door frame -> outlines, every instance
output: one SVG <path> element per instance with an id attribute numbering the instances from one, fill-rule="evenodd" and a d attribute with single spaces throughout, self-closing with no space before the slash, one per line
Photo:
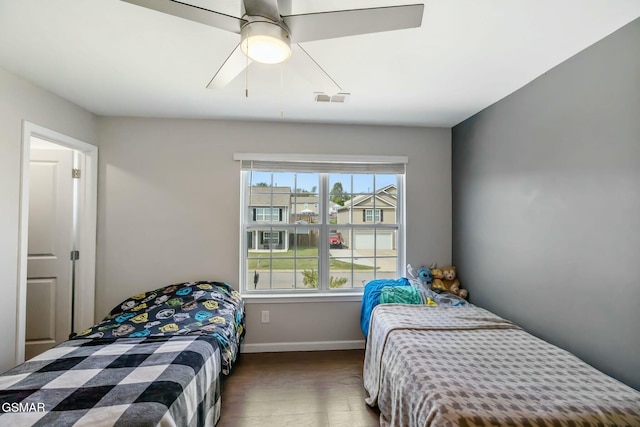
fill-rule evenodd
<path id="1" fill-rule="evenodd" d="M 31 140 L 33 136 L 79 152 L 82 172 L 84 179 L 80 180 L 78 199 L 77 249 L 81 252 L 76 265 L 76 283 L 74 296 L 75 302 L 74 307 L 75 326 L 85 329 L 94 324 L 97 217 L 98 163 L 98 147 L 33 123 L 23 120 L 22 127 L 22 155 L 20 191 L 19 244 L 16 337 L 16 345 L 15 354 L 16 364 L 23 363 L 25 355 L 27 270 L 29 201 L 29 181 Z"/>

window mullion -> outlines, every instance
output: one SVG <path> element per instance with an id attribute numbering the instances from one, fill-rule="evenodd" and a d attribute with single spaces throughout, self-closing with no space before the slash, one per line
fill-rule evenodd
<path id="1" fill-rule="evenodd" d="M 354 245 L 355 235 L 353 226 L 354 222 L 353 211 L 354 213 L 354 207 L 353 203 L 355 198 L 354 191 L 354 178 L 352 173 L 350 176 L 350 197 L 351 209 L 349 209 L 350 215 L 350 222 L 349 220 L 350 228 L 350 242 L 349 247 L 351 259 L 353 259 L 354 253 Z M 353 286 L 355 282 L 355 268 L 353 263 L 351 263 L 350 274 L 350 282 Z"/>
<path id="2" fill-rule="evenodd" d="M 376 179 L 376 175 L 373 175 L 373 191 L 372 195 L 373 203 L 372 217 L 373 221 L 373 240 L 374 254 L 373 258 L 374 268 L 374 278 L 377 278 L 377 234 L 377 225 L 379 225 L 379 220 L 376 220 L 376 211 L 377 199 L 376 194 L 377 196 L 376 188 L 377 190 Z"/>
<path id="3" fill-rule="evenodd" d="M 246 225 L 248 221 L 246 217 L 249 212 L 247 206 L 251 207 L 251 189 L 250 185 L 252 177 L 248 176 L 250 172 L 242 171 L 241 174 L 241 192 L 242 196 L 240 202 L 241 206 L 240 213 L 240 218 L 242 226 L 241 228 L 240 245 L 240 281 L 242 285 L 242 290 L 248 290 L 247 282 L 248 260 L 248 237 L 247 239 L 248 229 Z M 249 182 L 249 198 L 245 193 L 246 190 Z"/>
<path id="4" fill-rule="evenodd" d="M 297 210 L 297 200 L 298 194 L 297 190 L 298 186 L 298 176 L 297 172 L 294 176 L 294 187 L 293 208 L 291 212 L 289 212 L 289 217 L 293 219 L 293 221 L 288 220 L 284 222 L 296 224 L 298 219 Z M 293 271 L 294 289 L 298 289 L 298 280 L 297 276 L 298 262 L 297 258 L 298 254 L 297 239 L 298 232 L 297 228 L 293 228 L 294 236 L 294 245 L 293 251 L 294 257 L 293 264 L 294 262 Z"/>
<path id="5" fill-rule="evenodd" d="M 319 261 L 318 272 L 319 290 L 324 291 L 329 290 L 329 226 L 328 222 L 329 214 L 329 175 L 324 173 L 320 175 L 319 202 L 319 208 L 320 232 L 318 244 Z"/>
<path id="6" fill-rule="evenodd" d="M 406 257 L 405 253 L 406 245 L 406 237 L 405 232 L 406 228 L 406 214 L 404 209 L 405 205 L 404 195 L 405 179 L 405 175 L 397 175 L 396 180 L 396 224 L 401 224 L 397 231 L 397 265 L 396 269 L 398 273 L 403 275 L 406 274 Z"/>
<path id="7" fill-rule="evenodd" d="M 270 225 L 269 230 L 271 234 L 273 232 L 273 228 L 272 215 L 271 215 L 273 207 L 273 201 L 274 179 L 274 175 L 272 171 L 271 178 L 269 196 L 269 209 L 270 213 L 269 224 Z M 269 289 L 272 290 L 273 288 L 273 250 L 269 244 Z"/>

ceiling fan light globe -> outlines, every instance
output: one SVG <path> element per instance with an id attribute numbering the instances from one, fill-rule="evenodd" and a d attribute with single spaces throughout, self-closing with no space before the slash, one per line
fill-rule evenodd
<path id="1" fill-rule="evenodd" d="M 241 49 L 244 54 L 254 61 L 266 64 L 277 64 L 286 61 L 291 55 L 289 31 L 282 25 L 272 21 L 265 21 L 264 18 L 244 17 L 250 21 L 241 28 Z"/>
<path id="2" fill-rule="evenodd" d="M 267 35 L 253 35 L 243 39 L 241 46 L 243 53 L 253 60 L 265 64 L 277 64 L 286 61 L 291 55 L 291 50 L 288 44 L 278 38 Z"/>

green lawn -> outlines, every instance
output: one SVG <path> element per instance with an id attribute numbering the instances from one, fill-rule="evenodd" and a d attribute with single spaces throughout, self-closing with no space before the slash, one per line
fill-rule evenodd
<path id="1" fill-rule="evenodd" d="M 273 252 L 273 253 L 249 251 L 248 270 L 254 270 L 267 269 L 271 266 L 272 270 L 294 270 L 294 251 L 295 250 L 291 249 L 286 252 Z M 297 248 L 297 262 L 295 265 L 296 270 L 318 270 L 318 249 L 314 247 Z M 373 267 L 354 264 L 334 259 L 330 259 L 330 270 L 351 270 L 352 266 L 354 270 L 373 270 Z M 301 258 L 302 257 L 312 257 L 310 258 Z"/>

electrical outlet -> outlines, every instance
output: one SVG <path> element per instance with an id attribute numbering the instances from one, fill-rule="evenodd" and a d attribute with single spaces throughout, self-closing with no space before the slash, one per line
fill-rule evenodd
<path id="1" fill-rule="evenodd" d="M 261 314 L 261 319 L 262 323 L 269 323 L 270 321 L 270 312 L 268 311 L 262 311 Z"/>

